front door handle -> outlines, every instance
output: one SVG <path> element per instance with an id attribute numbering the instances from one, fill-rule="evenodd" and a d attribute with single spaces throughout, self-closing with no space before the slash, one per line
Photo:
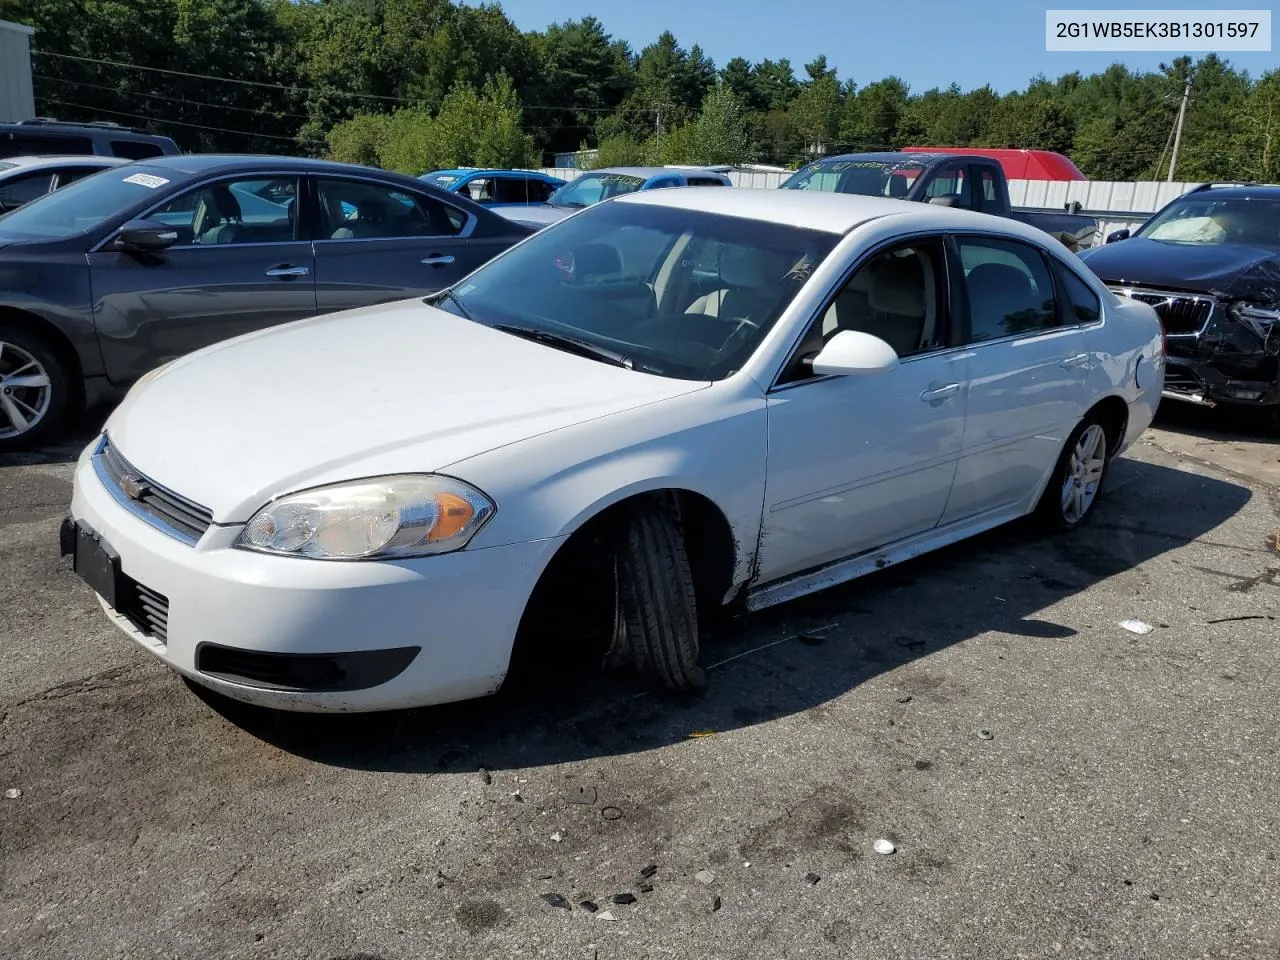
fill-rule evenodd
<path id="1" fill-rule="evenodd" d="M 1060 361 L 1060 366 L 1068 369 L 1086 366 L 1089 362 L 1090 356 L 1088 353 L 1081 353 Z"/>
<path id="2" fill-rule="evenodd" d="M 309 268 L 302 266 L 295 266 L 285 264 L 271 268 L 266 271 L 266 276 L 277 278 L 294 278 L 307 276 L 309 273 Z"/>
<path id="3" fill-rule="evenodd" d="M 938 402 L 949 398 L 953 396 L 959 391 L 960 386 L 957 382 L 940 387 L 928 389 L 921 394 L 920 398 L 923 402 L 932 403 Z"/>
<path id="4" fill-rule="evenodd" d="M 452 255 L 432 255 L 419 261 L 425 265 L 446 265 L 455 263 L 455 257 Z"/>

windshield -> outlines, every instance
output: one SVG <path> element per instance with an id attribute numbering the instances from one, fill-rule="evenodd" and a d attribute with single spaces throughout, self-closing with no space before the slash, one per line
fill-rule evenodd
<path id="1" fill-rule="evenodd" d="M 905 197 L 916 179 L 925 169 L 921 163 L 905 161 L 859 160 L 833 160 L 819 160 L 801 169 L 781 185 L 781 189 L 810 190 L 872 196 Z"/>
<path id="2" fill-rule="evenodd" d="M 1175 201 L 1165 210 L 1142 226 L 1136 235 L 1155 240 L 1184 243 L 1210 245 L 1233 243 L 1269 246 L 1280 246 L 1280 201 L 1266 198 L 1234 198 L 1220 201 L 1205 197 Z"/>
<path id="3" fill-rule="evenodd" d="M 548 200 L 551 205 L 561 207 L 586 207 L 615 196 L 631 193 L 640 189 L 646 181 L 645 178 L 620 173 L 593 173 L 584 175 L 570 182 L 556 191 Z"/>
<path id="4" fill-rule="evenodd" d="M 510 326 L 575 340 L 622 357 L 636 370 L 685 380 L 719 380 L 741 367 L 816 267 L 832 250 L 839 236 L 813 230 L 661 206 L 610 203 L 596 207 L 541 232 L 473 273 L 438 306 L 490 326 Z"/>
<path id="5" fill-rule="evenodd" d="M 24 238 L 61 239 L 94 229 L 133 205 L 154 196 L 156 189 L 170 183 L 170 173 L 167 169 L 145 174 L 135 164 L 122 167 L 79 180 L 0 217 L 0 238 Z"/>

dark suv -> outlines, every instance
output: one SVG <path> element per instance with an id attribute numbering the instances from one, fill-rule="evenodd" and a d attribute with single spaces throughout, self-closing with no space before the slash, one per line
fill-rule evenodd
<path id="1" fill-rule="evenodd" d="M 1263 408 L 1280 422 L 1280 186 L 1202 184 L 1168 204 L 1132 234 L 1124 229 L 1108 235 L 1106 245 L 1082 252 L 1081 259 L 1118 294 L 1150 303 L 1161 318 L 1167 339 L 1168 362 L 1163 396 L 1208 406 L 1226 405 Z"/>
<path id="2" fill-rule="evenodd" d="M 62 155 L 95 155 L 137 160 L 166 155 L 175 155 L 181 152 L 173 139 L 106 122 L 79 123 L 61 122 L 51 118 L 35 118 L 14 123 L 0 123 L 0 157 Z"/>

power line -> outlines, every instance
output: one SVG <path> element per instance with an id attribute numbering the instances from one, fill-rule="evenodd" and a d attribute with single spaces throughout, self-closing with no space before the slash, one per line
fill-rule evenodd
<path id="1" fill-rule="evenodd" d="M 92 58 L 43 51 L 33 50 L 32 55 L 36 57 L 49 57 L 85 63 L 156 73 L 165 75 L 276 90 L 292 93 L 313 93 L 325 96 L 342 96 L 412 105 L 422 103 L 420 99 L 346 91 L 335 88 L 322 88 L 280 84 L 263 81 L 254 81 L 147 66 L 108 59 Z M 522 104 L 522 109 L 561 112 L 585 112 L 609 114 L 617 111 L 617 107 L 563 106 L 552 105 Z"/>
<path id="2" fill-rule="evenodd" d="M 123 91 L 113 87 L 44 74 L 36 72 L 34 78 L 115 93 L 121 96 L 140 97 L 187 105 L 229 110 L 247 113 L 263 117 L 286 117 L 307 120 L 312 119 L 307 115 L 256 108 L 240 107 L 228 104 L 169 97 L 161 95 L 136 91 Z"/>
<path id="3" fill-rule="evenodd" d="M 240 130 L 173 120 L 158 120 L 151 117 L 52 98 L 45 97 L 40 98 L 46 102 L 72 108 L 124 117 L 145 122 L 223 133 L 295 143 L 300 142 L 299 138 Z M 308 142 L 319 144 L 325 142 L 314 138 L 301 138 L 301 142 Z"/>

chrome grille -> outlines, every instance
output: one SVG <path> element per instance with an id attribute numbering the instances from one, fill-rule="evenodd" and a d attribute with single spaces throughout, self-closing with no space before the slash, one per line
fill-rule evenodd
<path id="1" fill-rule="evenodd" d="M 94 457 L 95 466 L 101 480 L 119 502 L 156 528 L 186 543 L 194 544 L 212 524 L 212 511 L 165 488 L 138 471 L 115 449 L 108 438 L 104 436 Z"/>
<path id="2" fill-rule="evenodd" d="M 1159 317 L 1168 336 L 1183 336 L 1199 334 L 1205 327 L 1216 306 L 1216 300 L 1209 296 L 1131 287 L 1111 287 L 1114 293 L 1152 305 Z"/>

